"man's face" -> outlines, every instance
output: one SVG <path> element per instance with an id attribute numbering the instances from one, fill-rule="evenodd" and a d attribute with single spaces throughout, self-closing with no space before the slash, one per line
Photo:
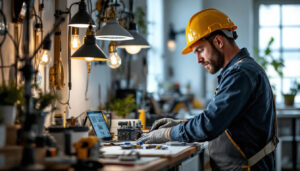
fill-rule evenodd
<path id="1" fill-rule="evenodd" d="M 199 40 L 199 41 L 192 45 L 192 49 L 195 54 L 196 54 L 197 58 L 197 62 L 202 64 L 211 74 L 215 74 L 217 72 L 223 67 L 224 63 L 224 54 L 223 54 L 216 49 L 216 47 L 210 44 L 209 41 L 205 40 Z"/>

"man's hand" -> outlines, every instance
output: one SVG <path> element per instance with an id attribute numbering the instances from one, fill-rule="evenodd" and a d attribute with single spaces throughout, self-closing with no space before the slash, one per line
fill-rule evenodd
<path id="1" fill-rule="evenodd" d="M 152 126 L 151 130 L 149 131 L 151 131 L 162 128 L 167 128 L 172 127 L 176 125 L 186 121 L 187 120 L 176 120 L 169 118 L 161 118 L 163 119 L 156 120 Z"/>
<path id="2" fill-rule="evenodd" d="M 153 144 L 151 143 L 155 144 L 164 143 L 168 141 L 171 141 L 170 134 L 169 136 L 171 128 L 160 128 L 162 129 L 155 130 L 146 134 L 144 132 L 143 136 L 137 141 L 141 141 L 148 144 Z"/>

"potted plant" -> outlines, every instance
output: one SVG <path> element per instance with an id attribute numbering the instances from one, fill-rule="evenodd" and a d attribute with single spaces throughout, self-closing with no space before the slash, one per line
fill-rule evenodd
<path id="1" fill-rule="evenodd" d="M 45 116 L 50 112 L 55 110 L 55 108 L 53 108 L 49 111 L 46 111 L 46 108 L 50 106 L 54 101 L 58 99 L 58 97 L 56 93 L 50 92 L 46 93 L 41 90 L 37 85 L 33 85 L 33 88 L 35 91 L 34 95 L 35 94 L 32 98 L 33 104 L 33 111 L 32 111 L 34 115 L 31 117 L 34 117 L 33 120 L 37 125 L 38 123 L 38 133 L 42 133 L 44 122 Z M 24 124 L 25 120 L 24 104 L 20 104 L 19 106 L 18 104 L 18 122 L 22 125 Z"/>
<path id="2" fill-rule="evenodd" d="M 16 117 L 16 107 L 17 103 L 21 103 L 23 100 L 23 87 L 18 87 L 16 83 L 11 83 L 7 84 L 3 83 L 0 87 L 0 113 L 3 119 L 4 124 L 7 125 L 13 125 Z"/>
<path id="3" fill-rule="evenodd" d="M 119 98 L 113 99 L 106 104 L 106 109 L 112 111 L 112 114 L 116 114 L 116 115 L 121 117 L 124 118 L 133 111 L 137 109 L 136 101 L 135 100 L 133 95 L 131 94 L 123 98 Z"/>
<path id="4" fill-rule="evenodd" d="M 285 105 L 289 106 L 293 106 L 294 105 L 294 101 L 295 97 L 300 89 L 300 84 L 298 84 L 296 80 L 292 83 L 290 90 L 291 91 L 287 93 L 283 93 L 284 99 L 284 101 Z"/>

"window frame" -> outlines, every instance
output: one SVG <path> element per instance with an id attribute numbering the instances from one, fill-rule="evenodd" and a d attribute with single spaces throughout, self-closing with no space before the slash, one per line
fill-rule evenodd
<path id="1" fill-rule="evenodd" d="M 253 1 L 254 3 L 253 7 L 254 11 L 253 12 L 254 20 L 253 24 L 254 28 L 254 37 L 253 39 L 254 47 L 258 47 L 259 49 L 259 33 L 260 29 L 259 20 L 259 5 L 263 4 L 266 5 L 273 5 L 271 4 L 278 5 L 300 5 L 300 1 L 298 0 L 255 0 Z M 276 50 L 280 55 L 282 57 L 285 51 L 286 52 L 300 52 L 300 47 L 296 49 L 284 49 L 283 46 L 283 39 L 282 32 L 283 28 L 282 21 L 282 13 L 281 9 L 282 9 L 280 6 L 280 25 L 279 23 L 280 34 L 279 36 L 281 41 L 280 42 L 279 46 L 280 46 L 278 50 Z M 279 76 L 280 82 L 280 92 L 283 93 L 283 83 L 285 78 L 290 79 L 295 77 L 285 77 L 283 76 L 281 79 Z M 278 99 L 280 103 L 283 103 L 283 100 L 280 94 Z M 296 77 L 296 78 L 299 82 L 299 78 Z"/>

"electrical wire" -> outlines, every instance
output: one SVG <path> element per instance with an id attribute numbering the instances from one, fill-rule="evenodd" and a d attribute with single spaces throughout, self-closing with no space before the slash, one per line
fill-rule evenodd
<path id="1" fill-rule="evenodd" d="M 92 5 L 91 0 L 87 0 L 88 6 L 89 14 L 91 17 L 92 19 Z"/>
<path id="2" fill-rule="evenodd" d="M 37 29 L 40 28 L 41 36 L 40 40 L 42 38 L 43 40 L 43 22 L 40 16 L 38 15 L 37 15 L 35 7 L 33 7 L 33 10 L 35 18 L 35 23 L 34 34 L 36 38 L 37 34 L 37 31 L 38 33 Z M 35 70 L 38 70 L 40 63 L 40 59 L 38 55 L 36 55 L 35 58 L 34 62 L 34 66 Z M 35 79 L 35 83 L 37 80 L 37 76 L 38 72 L 37 71 L 34 75 Z M 35 40 L 35 47 L 37 43 L 36 40 L 35 38 Z M 37 25 L 40 24 L 40 25 L 38 28 Z M 39 23 L 38 21 L 39 19 Z"/>
<path id="3" fill-rule="evenodd" d="M 2 4 L 0 11 L 0 15 L 2 16 L 4 24 L 4 33 L 3 38 L 0 43 L 0 52 L 1 68 L 2 84 L 4 84 L 5 83 L 4 78 L 4 64 L 2 52 L 2 46 L 5 41 L 6 37 L 6 17 L 2 9 L 3 9 L 3 1 L 1 0 L 1 6 Z"/>
<path id="4" fill-rule="evenodd" d="M 2 66 L 1 70 L 2 82 L 3 85 L 5 85 L 4 74 L 4 69 Z M 1 45 L 0 52 L 1 66 L 5 65 L 4 64 L 2 53 L 2 47 Z"/>
<path id="5" fill-rule="evenodd" d="M 85 96 L 85 100 L 88 101 L 87 92 L 88 94 L 89 81 L 89 76 L 90 74 L 88 72 L 86 85 Z"/>

